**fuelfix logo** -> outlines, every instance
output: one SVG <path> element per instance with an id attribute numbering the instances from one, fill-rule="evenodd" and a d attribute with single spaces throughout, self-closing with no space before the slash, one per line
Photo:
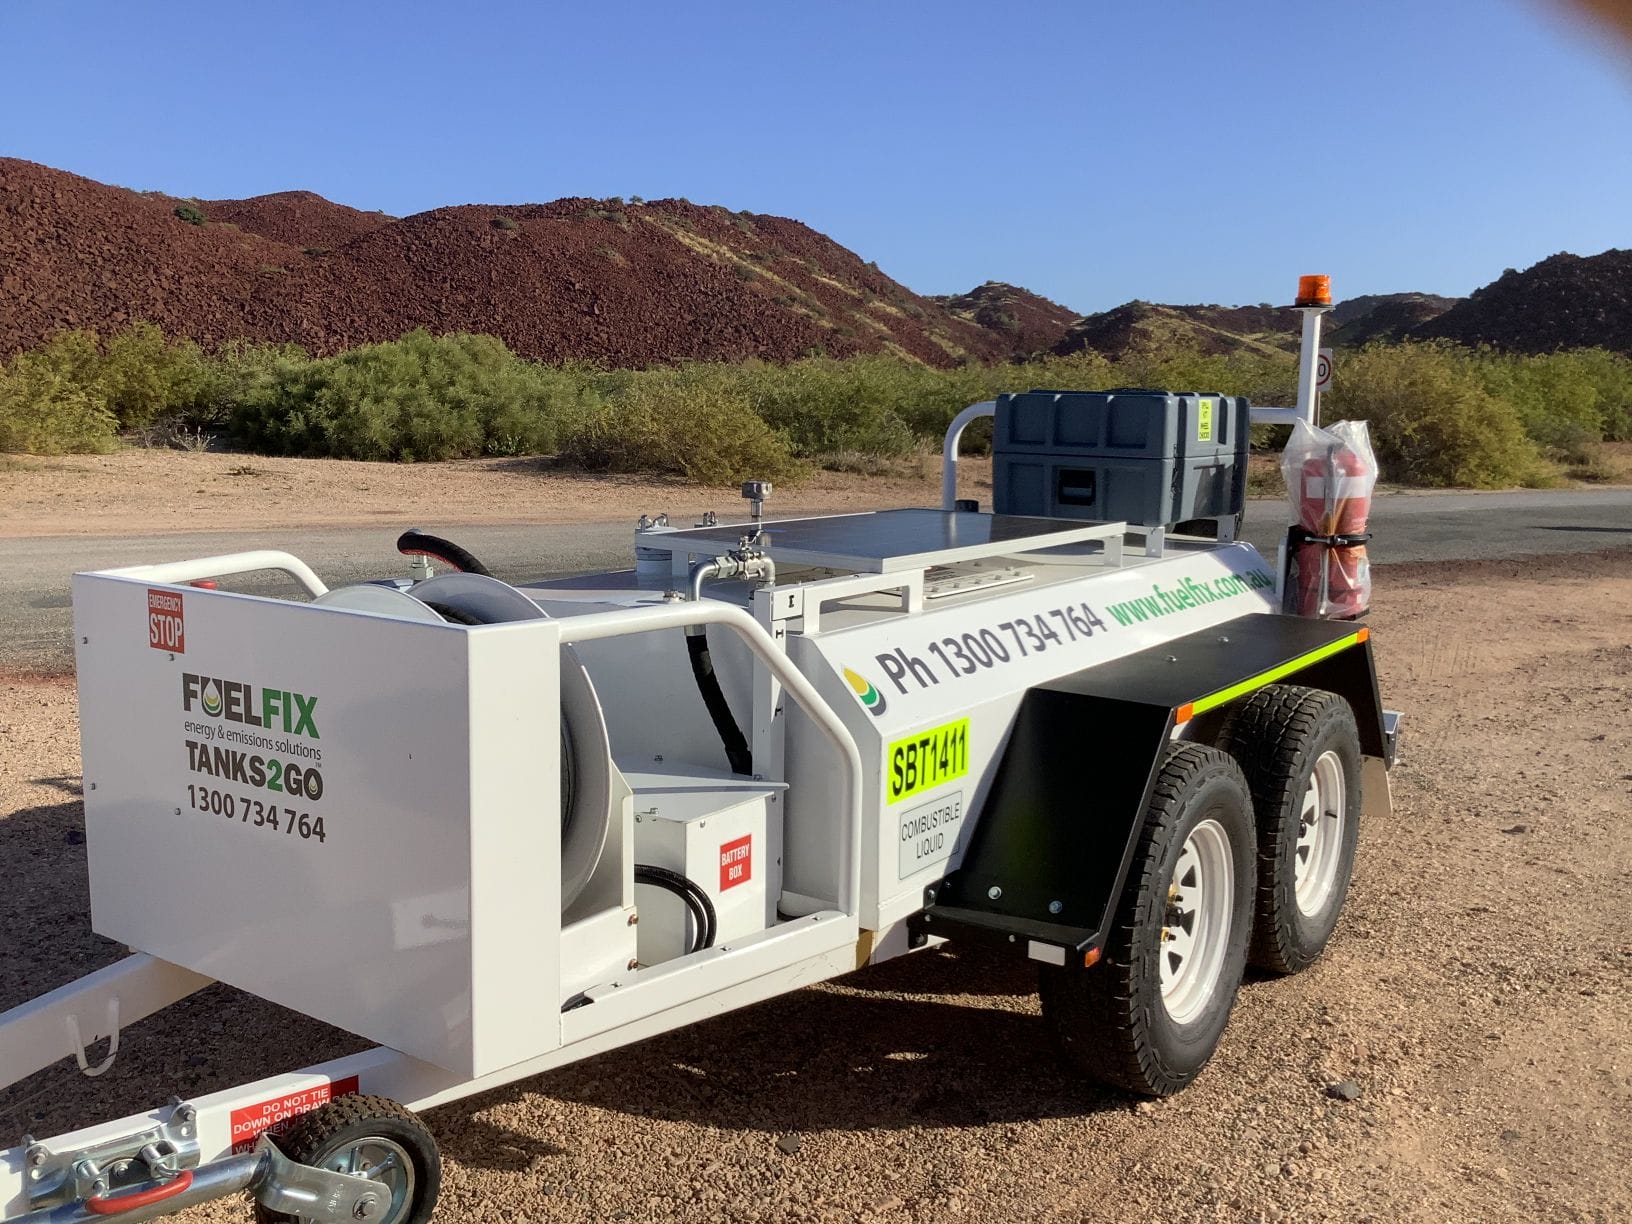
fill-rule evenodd
<path id="1" fill-rule="evenodd" d="M 871 682 L 847 667 L 842 669 L 844 677 L 863 705 L 875 716 L 881 716 L 884 712 L 887 704 L 884 696 Z"/>
<path id="2" fill-rule="evenodd" d="M 182 675 L 182 702 L 184 711 L 190 713 L 197 706 L 209 717 L 316 739 L 321 738 L 314 718 L 318 698 L 291 691 L 272 688 L 257 688 L 253 684 L 187 673 Z"/>

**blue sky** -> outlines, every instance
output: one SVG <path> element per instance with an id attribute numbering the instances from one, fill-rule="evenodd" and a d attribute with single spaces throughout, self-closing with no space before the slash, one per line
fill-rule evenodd
<path id="1" fill-rule="evenodd" d="M 1536 0 L 1370 0 L 1366 3 L 1169 0 L 1165 3 L 837 0 L 617 4 L 349 2 L 212 5 L 4 0 L 0 4 L 0 151 L 124 186 L 218 199 L 302 187 L 354 206 L 403 214 L 447 204 L 538 202 L 568 195 L 665 195 L 796 217 L 826 232 L 920 293 L 958 291 L 990 278 L 1020 283 L 1086 312 L 1129 300 L 1286 302 L 1300 272 L 1330 272 L 1338 297 L 1410 289 L 1459 294 L 1564 248 L 1583 254 L 1632 243 L 1632 57 Z"/>

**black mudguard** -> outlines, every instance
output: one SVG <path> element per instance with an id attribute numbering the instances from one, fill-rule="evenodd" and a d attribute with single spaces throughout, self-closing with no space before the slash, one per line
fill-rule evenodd
<path id="1" fill-rule="evenodd" d="M 1011 737 L 959 868 L 926 891 L 924 911 L 908 922 L 915 944 L 931 935 L 997 941 L 1051 964 L 1090 964 L 1105 942 L 1138 840 L 1150 794 L 1175 726 L 1195 719 L 1220 717 L 1228 704 L 1271 683 L 1284 681 L 1335 692 L 1348 700 L 1355 713 L 1363 754 L 1386 758 L 1383 716 L 1367 628 L 1352 623 L 1257 613 L 1032 688 L 1022 702 Z"/>

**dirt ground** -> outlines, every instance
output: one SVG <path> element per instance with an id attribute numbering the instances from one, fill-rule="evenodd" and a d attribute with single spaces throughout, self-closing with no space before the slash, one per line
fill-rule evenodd
<path id="1" fill-rule="evenodd" d="M 1632 937 L 1621 915 L 1632 884 L 1632 598 L 1632 549 L 1595 555 L 1379 569 L 1373 625 L 1384 695 L 1407 715 L 1392 816 L 1365 826 L 1350 907 L 1326 959 L 1297 979 L 1249 981 L 1215 1062 L 1189 1091 L 1164 1102 L 1139 1104 L 1068 1079 L 1046 1044 L 1028 968 L 954 950 L 919 954 L 428 1113 L 447 1162 L 440 1220 L 970 1220 L 1620 1221 L 1632 1216 Z M 89 932 L 74 694 L 66 678 L 0 676 L 0 862 L 0 1008 L 11 1006 L 116 958 L 121 950 Z M 356 1039 L 218 986 L 128 1030 L 116 1067 L 94 1082 L 63 1063 L 0 1094 L 0 1144 L 46 1135 L 356 1049 Z M 236 1201 L 194 1210 L 191 1220 L 246 1220 Z M 1359 1085 L 1358 1100 L 1334 1100 L 1327 1088 L 1345 1078 Z"/>
<path id="2" fill-rule="evenodd" d="M 650 477 L 597 475 L 553 470 L 548 459 L 484 459 L 421 464 L 390 464 L 132 448 L 107 455 L 44 457 L 0 456 L 0 537 L 257 530 L 274 521 L 281 528 L 369 524 L 408 516 L 445 524 L 564 523 L 603 522 L 653 506 L 713 506 L 726 516 L 742 509 L 738 488 L 712 488 Z M 938 505 L 940 498 L 939 455 L 900 463 L 890 476 L 821 471 L 800 486 L 776 488 L 769 508 L 778 515 L 807 511 L 841 512 L 904 505 Z M 960 492 L 990 504 L 991 460 L 971 457 L 960 467 Z"/>

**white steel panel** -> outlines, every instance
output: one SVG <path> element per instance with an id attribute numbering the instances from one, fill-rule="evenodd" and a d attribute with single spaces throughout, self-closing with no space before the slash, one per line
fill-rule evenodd
<path id="1" fill-rule="evenodd" d="M 530 1053 L 552 1048 L 556 1027 L 536 1024 L 529 985 L 521 988 L 525 1021 L 474 1006 L 499 997 L 497 952 L 477 956 L 472 940 L 513 924 L 532 933 L 559 919 L 550 879 L 559 850 L 537 851 L 558 827 L 557 800 L 534 794 L 544 813 L 517 814 L 516 805 L 545 773 L 554 796 L 558 701 L 515 683 L 553 678 L 557 633 L 551 622 L 473 630 L 183 587 L 184 643 L 176 652 L 150 647 L 146 581 L 79 574 L 74 591 L 93 927 L 98 933 L 466 1075 L 523 1057 L 517 1024 L 532 1024 Z M 528 977 L 541 995 L 554 991 L 555 937 L 529 948 Z M 534 633 L 539 664 L 497 644 L 503 634 Z M 475 686 L 494 707 L 471 719 L 471 650 L 481 663 Z M 472 829 L 485 817 L 526 830 Z M 494 900 L 524 880 L 515 900 Z M 290 794 L 291 765 L 301 780 Z M 482 772 L 472 783 L 473 752 Z M 490 634 L 494 647 L 472 646 Z"/>
<path id="2" fill-rule="evenodd" d="M 555 621 L 531 621 L 483 628 L 469 632 L 469 736 L 470 940 L 472 1005 L 475 1018 L 471 1075 L 507 1066 L 560 1044 L 562 867 L 560 804 L 560 641 Z M 585 824 L 602 818 L 599 813 L 580 813 Z"/>
<path id="3" fill-rule="evenodd" d="M 1236 617 L 1274 611 L 1273 578 L 1258 553 L 1246 545 L 1228 545 L 1112 571 L 1089 571 L 1071 581 L 1005 588 L 912 615 L 873 615 L 866 623 L 789 640 L 789 655 L 839 714 L 861 749 L 863 763 L 862 926 L 875 931 L 921 907 L 923 886 L 958 866 L 975 827 L 1024 693 L 1033 686 Z M 820 897 L 823 881 L 807 874 L 806 865 L 819 862 L 831 790 L 820 765 L 810 762 L 809 724 L 796 713 L 789 715 L 784 888 Z M 963 717 L 970 718 L 967 771 L 891 805 L 888 801 L 891 743 Z M 926 867 L 903 876 L 901 839 L 914 831 L 900 820 L 900 810 L 961 792 L 968 806 L 950 855 L 933 854 Z M 1085 604 L 1101 625 L 1087 635 L 1072 627 L 1071 611 L 1086 621 Z M 984 654 L 963 640 L 968 633 L 987 648 Z M 987 635 L 995 636 L 1007 660 L 991 649 Z"/>

